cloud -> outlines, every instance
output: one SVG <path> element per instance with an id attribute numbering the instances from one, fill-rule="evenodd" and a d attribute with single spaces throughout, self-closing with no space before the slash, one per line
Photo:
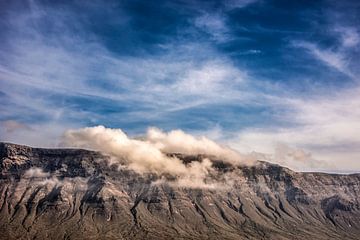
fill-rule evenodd
<path id="1" fill-rule="evenodd" d="M 88 148 L 101 151 L 110 155 L 118 157 L 129 164 L 130 168 L 141 173 L 145 172 L 166 173 L 178 174 L 186 172 L 184 166 L 177 158 L 168 158 L 150 143 L 139 140 L 131 139 L 120 129 L 108 129 L 102 126 L 95 127 L 85 128 L 78 130 L 69 130 L 64 135 L 64 146 Z"/>
<path id="2" fill-rule="evenodd" d="M 313 157 L 311 152 L 304 149 L 291 147 L 282 142 L 273 142 L 271 147 L 272 149 L 271 153 L 252 152 L 252 156 L 258 160 L 265 161 L 281 165 L 282 166 L 287 167 L 293 170 L 298 171 L 334 171 L 338 170 L 335 165 L 323 160 L 318 160 Z"/>
<path id="3" fill-rule="evenodd" d="M 48 190 L 52 190 L 55 186 L 56 187 L 62 186 L 62 190 L 66 189 L 69 190 L 71 189 L 77 192 L 80 191 L 86 191 L 88 188 L 88 184 L 89 178 L 78 177 L 70 178 L 64 178 L 60 179 L 52 174 L 48 172 L 44 172 L 42 168 L 35 167 L 31 167 L 24 173 L 23 178 L 19 181 L 26 186 L 31 185 L 36 185 L 44 187 Z"/>
<path id="4" fill-rule="evenodd" d="M 182 186 L 191 179 L 193 186 L 200 186 L 205 185 L 205 179 L 207 175 L 212 169 L 212 163 L 205 157 L 200 161 L 196 161 L 186 164 L 176 157 L 170 157 L 165 153 L 204 154 L 212 156 L 222 160 L 231 162 L 234 164 L 241 164 L 250 163 L 250 160 L 245 158 L 233 150 L 219 145 L 205 137 L 197 138 L 178 130 L 173 131 L 166 133 L 154 128 L 149 129 L 145 137 L 141 139 L 136 139 L 130 138 L 120 129 L 110 129 L 103 126 L 98 126 L 66 131 L 61 146 L 87 148 L 100 151 L 114 157 L 118 162 L 139 173 L 155 173 L 159 175 L 169 174 L 177 177 L 177 182 Z"/>
<path id="5" fill-rule="evenodd" d="M 233 138 L 227 142 L 231 147 L 242 152 L 257 152 L 270 154 L 273 162 L 278 162 L 296 170 L 309 170 L 336 171 L 345 172 L 360 168 L 360 162 L 356 161 L 360 157 L 360 153 L 358 150 L 360 146 L 360 97 L 360 90 L 358 87 L 352 90 L 345 90 L 329 97 L 320 97 L 309 99 L 283 99 L 283 103 L 289 111 L 285 112 L 281 117 L 284 121 L 288 121 L 292 125 L 272 128 L 249 128 L 239 132 L 237 137 Z"/>
<path id="6" fill-rule="evenodd" d="M 165 184 L 176 187 L 185 188 L 196 188 L 215 189 L 227 187 L 231 184 L 229 181 L 225 182 L 221 182 L 211 178 L 209 174 L 216 171 L 212 167 L 212 163 L 208 158 L 204 158 L 201 163 L 197 162 L 193 162 L 189 163 L 187 167 L 188 169 L 188 173 L 170 181 L 164 177 L 162 177 L 151 184 L 156 185 L 160 185 Z"/>
<path id="7" fill-rule="evenodd" d="M 318 159 L 332 161 L 346 159 L 340 168 L 351 168 L 358 157 L 357 93 L 345 92 L 338 94 L 336 83 L 346 88 L 352 79 L 351 88 L 357 88 L 358 58 L 359 31 L 353 20 L 346 21 L 330 15 L 334 22 L 329 23 L 306 6 L 284 6 L 289 12 L 272 4 L 251 4 L 262 1 L 242 0 L 216 2 L 194 2 L 192 9 L 172 3 L 165 4 L 155 10 L 149 5 L 146 16 L 135 8 L 127 8 L 121 4 L 115 10 L 99 1 L 82 4 L 83 14 L 77 14 L 78 5 L 68 3 L 60 6 L 30 0 L 28 8 L 5 9 L 4 18 L 0 20 L 0 33 L 5 42 L 0 46 L 0 107 L 1 117 L 0 140 L 24 144 L 51 147 L 56 145 L 59 135 L 66 130 L 101 124 L 116 127 L 121 126 L 133 135 L 142 131 L 149 126 L 158 126 L 164 129 L 183 129 L 192 133 L 203 133 L 217 138 L 247 152 L 257 151 L 272 155 L 271 160 L 277 155 L 301 170 L 319 166 L 310 164 Z M 181 131 L 162 132 L 162 136 L 156 143 L 170 149 L 172 139 L 167 135 L 181 135 Z M 295 47 L 305 50 L 306 56 L 297 52 L 293 55 L 283 43 L 285 39 L 290 39 Z M 272 21 L 267 18 L 257 18 L 264 13 L 277 18 L 286 16 L 287 22 Z M 196 151 L 204 152 L 191 138 L 185 137 L 184 150 L 189 151 L 187 141 L 192 142 Z M 324 22 L 320 29 L 309 28 L 308 21 Z M 346 19 L 356 15 L 333 8 L 335 12 L 342 12 Z M 277 154 L 278 143 L 286 148 L 281 147 L 283 154 Z M 283 61 L 286 54 L 291 55 L 291 61 Z M 315 65 L 314 72 L 303 71 Z M 334 74 L 328 67 L 346 75 Z M 305 84 L 308 79 L 315 79 L 311 84 Z M 168 16 L 164 22 L 158 16 Z M 200 137 L 194 140 L 206 144 Z M 307 54 L 311 55 L 315 59 L 308 59 Z M 336 80 L 329 84 L 328 78 Z M 318 67 L 317 61 L 325 65 Z M 327 4 L 319 4 L 319 9 Z M 293 40 L 296 33 L 297 41 Z"/>
<path id="8" fill-rule="evenodd" d="M 260 1 L 258 0 L 228 0 L 230 1 L 225 1 L 225 3 L 226 9 L 230 10 L 239 8 L 243 8 L 249 6 L 251 4 L 253 4 Z"/>
<path id="9" fill-rule="evenodd" d="M 359 49 L 358 46 L 360 42 L 359 27 L 351 22 L 346 21 L 347 17 L 342 12 L 326 11 L 324 16 L 328 18 L 325 32 L 328 36 L 328 38 L 324 38 L 334 42 L 333 44 L 329 44 L 321 38 L 315 42 L 312 42 L 300 40 L 292 40 L 292 46 L 305 49 L 317 59 L 332 68 L 348 76 L 352 80 L 358 81 L 358 65 L 356 61 L 354 61 Z M 352 9 L 348 11 L 352 12 Z"/>
<path id="10" fill-rule="evenodd" d="M 355 59 L 358 54 L 359 36 L 359 28 L 349 16 L 353 14 L 354 8 L 350 5 L 344 5 L 331 2 L 331 8 L 325 9 L 323 17 L 326 23 L 318 31 L 328 36 L 312 38 L 313 43 L 308 40 L 292 40 L 292 46 L 303 49 L 317 60 L 331 69 L 344 74 L 344 78 L 336 78 L 336 83 L 332 83 L 327 79 L 322 79 L 328 86 L 318 87 L 313 83 L 314 94 L 310 96 L 294 96 L 290 94 L 284 98 L 280 108 L 285 109 L 279 117 L 287 124 L 271 128 L 250 128 L 240 132 L 237 139 L 240 141 L 231 146 L 236 149 L 266 153 L 263 157 L 298 170 L 316 170 L 340 172 L 350 172 L 360 169 L 360 165 L 357 160 L 360 156 L 359 148 L 360 144 L 359 131 L 360 114 L 359 110 L 359 64 Z M 334 86 L 335 91 L 326 87 Z M 304 160 L 299 162 L 299 157 Z"/>
<path id="11" fill-rule="evenodd" d="M 360 40 L 360 36 L 358 31 L 356 28 L 352 27 L 349 27 L 339 26 L 335 28 L 334 32 L 340 35 L 340 37 L 342 46 L 349 48 L 355 47 L 359 44 Z"/>
<path id="12" fill-rule="evenodd" d="M 211 96 L 212 97 L 218 95 L 226 90 L 230 86 L 234 86 L 239 85 L 246 81 L 247 77 L 246 73 L 236 68 L 230 63 L 223 61 L 210 61 L 198 67 L 194 67 L 187 70 L 185 76 L 173 85 L 173 89 L 178 92 L 184 92 L 184 94 L 193 95 Z"/>
<path id="13" fill-rule="evenodd" d="M 214 11 L 205 10 L 201 10 L 199 15 L 195 17 L 193 23 L 195 27 L 199 30 L 204 32 L 210 35 L 210 38 L 218 43 L 224 43 L 234 39 L 231 28 L 227 22 L 228 12 L 234 10 L 247 7 L 249 5 L 254 3 L 259 0 L 230 0 L 228 1 L 221 2 L 220 6 L 215 6 L 216 10 Z"/>
<path id="14" fill-rule="evenodd" d="M 305 49 L 315 57 L 322 62 L 342 73 L 346 75 L 352 79 L 356 78 L 349 68 L 349 62 L 346 55 L 339 51 L 335 51 L 328 49 L 323 49 L 312 43 L 306 42 L 293 42 L 293 46 L 298 47 L 304 48 Z"/>
<path id="15" fill-rule="evenodd" d="M 5 129 L 4 130 L 4 131 L 9 134 L 19 130 L 31 130 L 31 128 L 27 125 L 19 122 L 15 120 L 8 120 L 0 122 L 0 126 Z"/>
<path id="16" fill-rule="evenodd" d="M 162 52 L 151 55 L 144 54 L 141 57 L 122 55 L 110 50 L 104 43 L 98 40 L 96 34 L 86 30 L 88 26 L 78 26 L 82 23 L 68 8 L 54 9 L 34 2 L 31 11 L 20 11 L 17 16 L 9 19 L 8 25 L 15 30 L 11 32 L 11 49 L 0 48 L 0 57 L 6 58 L 6 61 L 0 61 L 0 81 L 1 89 L 6 95 L 7 102 L 2 107 L 2 119 L 28 122 L 30 128 L 42 121 L 58 125 L 71 122 L 67 127 L 75 127 L 80 123 L 87 125 L 94 123 L 107 124 L 113 118 L 104 118 L 101 106 L 94 108 L 81 101 L 72 99 L 87 99 L 98 105 L 99 99 L 114 103 L 110 111 L 118 120 L 120 115 L 126 125 L 126 118 L 141 118 L 154 124 L 161 121 L 175 111 L 190 109 L 196 106 L 238 100 L 244 96 L 239 94 L 241 86 L 247 79 L 246 71 L 236 67 L 230 59 L 221 55 L 210 44 L 187 41 L 161 43 Z M 45 34 L 42 23 L 53 23 L 57 23 L 54 34 Z M 126 111 L 116 110 L 115 106 L 125 107 Z M 72 27 L 80 29 L 74 36 Z M 66 21 L 77 23 L 67 27 Z M 62 32 L 60 37 L 56 31 Z"/>
<path id="17" fill-rule="evenodd" d="M 158 149 L 162 152 L 169 153 L 181 153 L 191 155 L 196 155 L 200 154 L 214 156 L 219 159 L 227 161 L 232 163 L 236 165 L 248 161 L 249 164 L 251 160 L 237 152 L 227 147 L 222 146 L 207 138 L 203 136 L 199 137 L 195 137 L 184 132 L 180 130 L 174 130 L 167 132 L 167 133 L 155 128 L 150 128 L 147 133 L 146 140 L 153 144 Z"/>
<path id="18" fill-rule="evenodd" d="M 50 176 L 51 175 L 47 172 L 44 172 L 43 169 L 35 167 L 33 167 L 29 169 L 24 173 L 24 177 L 31 178 L 46 178 Z"/>
<path id="19" fill-rule="evenodd" d="M 230 36 L 229 34 L 229 30 L 226 24 L 225 17 L 222 13 L 217 13 L 211 14 L 206 12 L 199 16 L 199 17 L 195 18 L 194 25 L 201 30 L 203 30 L 207 33 L 211 35 L 212 39 L 219 42 L 224 42 L 228 40 L 229 40 Z"/>

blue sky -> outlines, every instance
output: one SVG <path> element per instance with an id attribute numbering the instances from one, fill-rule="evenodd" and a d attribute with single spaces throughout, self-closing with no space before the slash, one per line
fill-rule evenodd
<path id="1" fill-rule="evenodd" d="M 195 135 L 204 135 L 243 152 L 256 152 L 282 160 L 289 158 L 303 168 L 320 169 L 360 170 L 360 88 L 359 84 L 360 6 L 359 1 L 275 1 L 253 0 L 203 1 L 131 1 L 33 1 L 0 1 L 0 12 L 0 140 L 38 146 L 55 146 L 60 136 L 66 129 L 100 125 L 122 129 L 130 135 L 140 135 L 151 125 L 165 130 L 180 129 Z"/>

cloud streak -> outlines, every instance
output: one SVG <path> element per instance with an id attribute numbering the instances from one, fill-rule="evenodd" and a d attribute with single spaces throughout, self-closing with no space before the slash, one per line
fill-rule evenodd
<path id="1" fill-rule="evenodd" d="M 238 136 L 230 141 L 232 147 L 245 152 L 249 152 L 253 151 L 272 154 L 273 158 L 271 161 L 280 163 L 297 170 L 308 170 L 349 171 L 360 168 L 359 162 L 354 160 L 360 158 L 360 152 L 357 150 L 360 145 L 360 128 L 359 95 L 359 88 L 352 89 L 341 92 L 334 96 L 326 98 L 319 98 L 304 100 L 299 100 L 289 99 L 283 102 L 292 110 L 281 116 L 297 125 L 294 127 L 282 127 L 270 129 L 248 129 L 239 133 Z M 284 158 L 277 153 L 279 144 L 283 146 L 292 146 L 293 150 L 282 148 L 285 152 L 299 153 L 308 161 L 300 164 L 299 161 L 289 161 L 285 162 L 280 159 Z M 312 154 L 305 154 L 306 150 L 312 152 Z"/>
<path id="2" fill-rule="evenodd" d="M 316 58 L 330 67 L 335 69 L 340 72 L 346 75 L 352 79 L 355 79 L 356 77 L 351 71 L 349 68 L 348 63 L 347 57 L 342 53 L 327 49 L 322 49 L 315 45 L 316 44 L 305 42 L 293 42 L 294 46 L 304 48 Z"/>

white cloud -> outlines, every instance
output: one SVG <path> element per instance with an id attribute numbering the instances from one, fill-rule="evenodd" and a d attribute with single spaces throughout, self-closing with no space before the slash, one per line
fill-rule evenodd
<path id="1" fill-rule="evenodd" d="M 119 57 L 109 51 L 102 45 L 93 43 L 89 44 L 85 39 L 70 38 L 66 41 L 50 37 L 46 38 L 41 34 L 29 27 L 28 31 L 35 37 L 25 41 L 21 34 L 13 37 L 14 53 L 0 52 L 0 55 L 6 56 L 9 61 L 6 65 L 0 65 L 2 90 L 19 106 L 25 106 L 50 118 L 58 114 L 59 107 L 54 108 L 48 106 L 53 104 L 47 96 L 37 95 L 36 99 L 31 94 L 37 91 L 46 91 L 47 95 L 76 96 L 80 95 L 94 97 L 99 97 L 115 101 L 130 102 L 135 99 L 143 105 L 149 105 L 161 112 L 177 109 L 183 109 L 199 104 L 217 101 L 221 102 L 239 99 L 235 85 L 245 82 L 247 76 L 246 72 L 234 66 L 229 59 L 222 57 L 215 51 L 204 44 L 200 45 L 189 43 L 182 45 L 171 46 L 171 51 L 164 55 L 138 58 L 132 57 Z M 80 114 L 69 106 L 64 105 L 61 112 L 70 112 L 75 115 Z M 105 88 L 95 82 L 91 83 L 91 79 L 100 79 L 111 87 Z M 71 46 L 82 46 L 80 51 L 72 49 Z M 27 24 L 23 24 L 22 28 L 26 28 Z M 143 111 L 142 116 L 147 115 Z"/>
<path id="2" fill-rule="evenodd" d="M 334 29 L 335 33 L 339 34 L 339 38 L 341 39 L 342 46 L 350 48 L 355 47 L 359 44 L 360 40 L 360 36 L 358 31 L 356 28 L 352 27 L 349 27 L 339 26 Z"/>
<path id="3" fill-rule="evenodd" d="M 229 1 L 225 1 L 225 3 L 226 9 L 230 10 L 238 8 L 242 8 L 246 7 L 251 4 L 252 4 L 260 1 L 258 0 L 227 0 Z"/>
<path id="4" fill-rule="evenodd" d="M 320 48 L 316 45 L 312 43 L 306 42 L 293 42 L 294 47 L 299 47 L 304 48 L 310 52 L 316 58 L 329 66 L 346 75 L 353 79 L 355 78 L 354 74 L 352 73 L 350 69 L 349 69 L 347 56 L 345 55 L 340 51 L 335 51 L 328 49 L 322 49 Z"/>
<path id="5" fill-rule="evenodd" d="M 310 150 L 312 155 L 308 162 L 307 169 L 324 169 L 330 171 L 341 171 L 350 172 L 356 169 L 360 169 L 360 162 L 356 159 L 360 159 L 360 151 L 358 151 L 360 144 L 360 104 L 360 89 L 358 83 L 359 79 L 358 74 L 358 64 L 354 60 L 351 51 L 355 49 L 359 43 L 360 39 L 358 31 L 356 27 L 346 27 L 341 24 L 341 20 L 331 24 L 330 32 L 335 33 L 340 42 L 340 46 L 329 48 L 322 48 L 315 44 L 307 42 L 293 42 L 293 46 L 304 48 L 317 59 L 332 68 L 346 75 L 353 80 L 354 85 L 352 89 L 342 90 L 332 95 L 324 96 L 312 96 L 309 100 L 294 99 L 289 99 L 285 103 L 287 109 L 292 110 L 285 117 L 287 121 L 293 123 L 296 127 L 280 127 L 276 129 L 263 129 L 249 130 L 245 131 L 239 135 L 242 142 L 252 146 L 261 142 L 261 146 L 267 149 L 259 149 L 259 151 L 273 152 L 275 143 L 285 143 L 296 148 Z M 304 166 L 296 165 L 293 160 L 289 165 L 299 168 L 304 168 Z"/>
<path id="6" fill-rule="evenodd" d="M 222 13 L 215 13 L 211 14 L 207 13 L 203 13 L 203 14 L 196 18 L 194 22 L 194 25 L 198 28 L 206 32 L 211 35 L 213 39 L 219 42 L 223 42 L 229 40 L 230 36 L 229 34 L 229 30 L 226 24 L 225 17 Z"/>
<path id="7" fill-rule="evenodd" d="M 210 12 L 208 11 L 201 11 L 201 14 L 195 18 L 194 22 L 194 26 L 201 30 L 206 32 L 210 35 L 212 39 L 218 42 L 225 42 L 231 40 L 233 37 L 231 33 L 231 29 L 228 26 L 226 20 L 227 16 L 227 12 L 236 9 L 240 8 L 244 8 L 253 3 L 258 2 L 258 0 L 229 0 L 222 2 L 223 6 L 222 7 L 218 7 L 217 11 Z"/>
<path id="8" fill-rule="evenodd" d="M 229 63 L 222 61 L 210 61 L 199 67 L 198 68 L 194 67 L 187 70 L 185 76 L 178 81 L 172 88 L 178 92 L 183 92 L 186 94 L 192 95 L 194 94 L 214 97 L 227 90 L 231 86 L 239 86 L 239 84 L 243 83 L 247 77 L 245 73 L 236 68 Z"/>
<path id="9" fill-rule="evenodd" d="M 243 163 L 250 160 L 246 159 L 246 156 L 242 156 L 237 152 L 224 146 L 222 146 L 207 138 L 203 136 L 195 137 L 180 130 L 173 130 L 166 133 L 158 129 L 154 128 L 150 128 L 147 133 L 146 139 L 162 152 L 175 153 L 183 153 L 191 155 L 204 154 L 214 156 L 220 159 L 236 164 Z"/>
<path id="10" fill-rule="evenodd" d="M 121 57 L 111 52 L 100 43 L 89 41 L 95 37 L 81 32 L 76 39 L 70 31 L 61 21 L 59 28 L 62 33 L 60 38 L 56 35 L 44 35 L 35 23 L 44 19 L 51 21 L 58 19 L 71 19 L 71 15 L 64 10 L 55 10 L 49 9 L 45 11 L 35 4 L 31 13 L 23 13 L 11 19 L 10 24 L 14 29 L 11 35 L 12 39 L 12 46 L 11 50 L 0 49 L 0 55 L 7 58 L 7 62 L 0 63 L 0 77 L 1 91 L 5 92 L 10 104 L 0 106 L 3 119 L 15 120 L 25 118 L 29 128 L 14 129 L 10 135 L 8 124 L 2 125 L 0 131 L 2 141 L 9 141 L 36 146 L 54 146 L 61 132 L 65 129 L 79 127 L 84 120 L 96 122 L 100 118 L 99 113 L 86 106 L 86 110 L 81 110 L 66 102 L 73 97 L 84 96 L 90 98 L 102 98 L 114 102 L 114 105 L 141 106 L 142 110 L 134 110 L 123 114 L 122 118 L 147 119 L 155 121 L 174 111 L 185 110 L 195 106 L 219 103 L 244 102 L 255 96 L 245 91 L 249 76 L 246 72 L 233 64 L 231 60 L 223 56 L 207 44 L 185 42 L 164 44 L 167 54 L 155 56 L 131 57 Z M 212 26 L 221 27 L 221 21 Z M 105 83 L 111 87 L 103 87 L 100 83 Z"/>
<path id="11" fill-rule="evenodd" d="M 120 129 L 111 129 L 100 126 L 95 127 L 91 127 L 75 130 L 68 130 L 64 135 L 62 146 L 87 148 L 100 151 L 114 157 L 118 162 L 139 173 L 155 173 L 161 175 L 166 174 L 170 174 L 176 177 L 176 181 L 180 186 L 184 186 L 190 179 L 193 184 L 188 187 L 206 186 L 205 179 L 208 173 L 212 170 L 210 161 L 205 158 L 200 161 L 194 161 L 187 165 L 177 158 L 167 156 L 166 153 L 201 154 L 207 154 L 230 162 L 234 164 L 248 164 L 252 163 L 249 158 L 246 158 L 233 150 L 219 145 L 205 137 L 197 138 L 178 130 L 166 133 L 154 128 L 149 130 L 145 138 L 141 139 L 134 139 L 130 138 Z"/>
<path id="12" fill-rule="evenodd" d="M 29 169 L 24 173 L 24 177 L 31 178 L 46 178 L 50 176 L 50 174 L 46 172 L 43 171 L 43 169 L 35 167 L 33 167 Z"/>
<path id="13" fill-rule="evenodd" d="M 176 42 L 162 45 L 166 53 L 160 56 L 120 57 L 110 51 L 98 42 L 93 44 L 94 36 L 80 32 L 74 37 L 72 33 L 62 21 L 57 21 L 57 29 L 62 32 L 60 40 L 59 34 L 45 35 L 31 23 L 46 20 L 71 20 L 64 10 L 46 11 L 34 4 L 32 14 L 18 14 L 11 19 L 10 26 L 13 30 L 11 37 L 12 48 L 0 53 L 8 61 L 0 66 L 0 79 L 1 89 L 15 106 L 0 106 L 3 119 L 11 119 L 15 116 L 27 116 L 38 112 L 47 122 L 23 125 L 15 120 L 3 121 L 0 131 L 1 140 L 40 146 L 54 146 L 60 133 L 66 129 L 80 127 L 80 120 L 96 118 L 98 114 L 78 111 L 67 104 L 60 106 L 54 106 L 54 101 L 36 92 L 42 90 L 52 96 L 59 94 L 66 97 L 70 95 L 81 95 L 102 97 L 122 105 L 136 100 L 141 106 L 151 106 L 151 111 L 141 110 L 121 117 L 132 119 L 149 119 L 161 118 L 163 113 L 189 108 L 203 104 L 223 103 L 240 104 L 258 104 L 269 107 L 277 107 L 273 102 L 263 98 L 261 91 L 265 84 L 249 87 L 251 80 L 244 69 L 238 67 L 220 53 L 205 43 Z M 330 97 L 320 97 L 316 100 L 283 99 L 282 108 L 296 113 L 284 115 L 285 120 L 296 126 L 288 127 L 273 127 L 243 130 L 231 145 L 248 152 L 255 151 L 273 155 L 269 159 L 273 161 L 281 161 L 300 169 L 323 167 L 317 160 L 334 162 L 337 169 L 360 168 L 355 159 L 359 159 L 359 105 L 359 92 L 353 91 Z M 332 68 L 356 80 L 355 70 L 349 66 L 350 59 L 346 52 L 359 45 L 359 33 L 355 27 L 336 27 L 334 31 L 338 34 L 342 45 L 339 49 L 333 48 L 325 49 L 314 43 L 296 42 L 295 46 L 305 49 L 317 59 Z M 247 6 L 256 1 L 248 0 L 236 0 L 223 3 L 223 8 L 216 13 L 202 13 L 194 21 L 195 26 L 207 32 L 217 41 L 227 40 L 230 36 L 224 12 Z M 193 139 L 185 134 L 183 145 L 178 142 L 175 148 L 170 148 L 174 140 L 170 135 L 183 135 L 182 131 L 172 131 L 168 133 L 161 133 L 155 144 L 165 144 L 164 149 L 205 152 L 194 142 L 199 142 L 204 146 L 213 145 L 200 138 Z M 88 82 L 93 79 L 103 79 L 111 86 L 107 89 Z M 222 128 L 206 132 L 225 141 L 221 135 Z M 163 160 L 161 150 L 155 148 L 154 155 L 159 154 L 159 162 L 168 163 L 168 159 Z M 257 54 L 260 50 L 248 50 L 242 54 Z M 126 136 L 121 139 L 130 144 L 136 144 Z M 135 160 L 133 167 L 144 168 L 139 162 Z M 135 156 L 142 154 L 135 152 L 126 152 Z M 270 93 L 275 95 L 286 88 Z M 67 120 L 70 115 L 72 119 L 70 124 Z M 93 147 L 102 148 L 99 143 Z"/>
<path id="14" fill-rule="evenodd" d="M 229 141 L 229 145 L 240 151 L 247 152 L 253 151 L 267 154 L 272 156 L 273 161 L 283 164 L 297 170 L 310 170 L 351 171 L 356 169 L 360 169 L 360 151 L 358 151 L 360 144 L 360 88 L 352 90 L 348 90 L 331 97 L 321 97 L 317 99 L 299 100 L 284 100 L 284 104 L 292 111 L 283 116 L 284 120 L 290 121 L 294 126 L 288 127 L 248 129 L 241 131 L 237 137 Z M 279 146 L 284 146 L 280 152 L 287 153 L 279 155 Z M 302 160 L 300 165 L 298 160 L 300 155 Z M 292 157 L 288 156 L 289 152 Z"/>

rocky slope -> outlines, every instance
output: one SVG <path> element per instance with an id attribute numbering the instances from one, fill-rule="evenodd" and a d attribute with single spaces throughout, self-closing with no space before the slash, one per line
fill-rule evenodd
<path id="1" fill-rule="evenodd" d="M 317 173 L 298 173 L 282 167 L 262 162 L 250 167 L 243 166 L 237 167 L 213 159 L 213 165 L 217 171 L 212 177 L 228 184 L 224 187 L 208 188 L 185 188 L 159 181 L 159 177 L 153 174 L 141 175 L 111 163 L 111 159 L 98 152 L 76 149 L 41 149 L 5 143 L 0 143 L 0 239 L 306 239 L 360 239 L 360 174 L 340 175 Z M 199 160 L 202 156 L 187 156 L 175 154 L 186 163 Z"/>

